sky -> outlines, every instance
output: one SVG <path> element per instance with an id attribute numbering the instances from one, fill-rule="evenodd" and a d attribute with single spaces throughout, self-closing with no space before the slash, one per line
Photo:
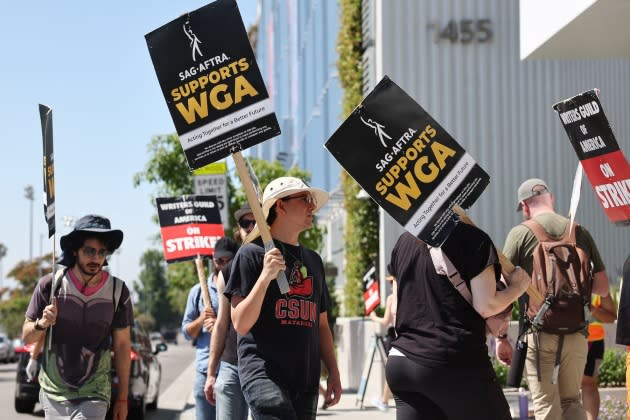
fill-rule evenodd
<path id="1" fill-rule="evenodd" d="M 149 158 L 147 147 L 153 135 L 175 133 L 174 128 L 149 55 L 144 35 L 185 13 L 207 5 L 209 1 L 174 0 L 130 1 L 111 0 L 104 2 L 63 1 L 59 2 L 3 2 L 0 30 L 0 143 L 2 147 L 0 154 L 0 242 L 8 248 L 7 256 L 0 261 L 0 286 L 16 285 L 5 276 L 18 262 L 52 252 L 54 239 L 59 253 L 59 238 L 72 229 L 64 224 L 64 218 L 77 219 L 86 214 L 99 214 L 109 218 L 113 228 L 124 230 L 124 238 L 120 252 L 109 258 L 111 271 L 129 284 L 139 278 L 141 255 L 149 248 L 161 249 L 161 243 L 154 241 L 160 227 L 152 221 L 155 211 L 150 198 L 156 187 L 145 184 L 135 189 L 132 176 L 143 170 Z M 49 239 L 43 209 L 42 142 L 38 103 L 48 105 L 53 111 L 56 235 Z M 236 0 L 246 27 L 256 20 L 256 0 Z M 32 185 L 35 192 L 33 202 L 25 198 L 24 187 Z"/>

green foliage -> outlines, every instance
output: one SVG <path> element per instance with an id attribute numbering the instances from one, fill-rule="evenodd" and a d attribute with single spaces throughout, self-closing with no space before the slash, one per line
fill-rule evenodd
<path id="1" fill-rule="evenodd" d="M 138 296 L 137 308 L 141 313 L 149 315 L 154 319 L 154 325 L 159 329 L 176 325 L 181 318 L 183 312 L 174 310 L 174 308 L 178 308 L 170 303 L 168 293 L 168 286 L 165 269 L 165 264 L 162 251 L 154 249 L 150 249 L 145 251 L 141 258 L 140 263 L 143 268 L 140 274 L 139 282 L 133 286 Z"/>
<path id="2" fill-rule="evenodd" d="M 150 314 L 146 313 L 137 313 L 134 317 L 135 323 L 143 329 L 148 332 L 154 331 L 156 328 L 156 321 Z"/>
<path id="3" fill-rule="evenodd" d="M 500 363 L 498 359 L 494 358 L 492 360 L 492 364 L 498 381 L 501 386 L 505 386 L 507 382 L 507 378 L 509 369 L 509 366 L 504 365 Z"/>
<path id="4" fill-rule="evenodd" d="M 340 84 L 343 90 L 343 97 L 342 110 L 344 118 L 348 116 L 361 100 L 362 94 L 362 30 L 361 7 L 361 0 L 340 0 L 339 5 L 341 13 L 341 19 L 339 31 L 337 39 L 337 50 L 339 58 L 337 65 Z"/>
<path id="5" fill-rule="evenodd" d="M 182 262 L 169 264 L 167 268 L 168 288 L 168 293 L 169 301 L 178 313 L 183 315 L 184 310 L 186 305 L 186 301 L 190 290 L 193 286 L 199 282 L 195 264 L 194 261 L 186 261 Z M 206 268 L 206 275 L 208 274 L 208 270 Z"/>
<path id="6" fill-rule="evenodd" d="M 31 297 L 40 275 L 42 276 L 50 272 L 50 268 L 45 268 L 40 271 L 40 267 L 49 267 L 53 255 L 49 254 L 44 256 L 36 258 L 30 261 L 21 261 L 6 275 L 17 281 L 18 287 L 10 291 L 9 299 L 0 301 L 0 323 L 8 335 L 12 337 L 20 337 L 25 317 L 25 313 Z"/>
<path id="7" fill-rule="evenodd" d="M 341 181 L 344 194 L 344 205 L 346 212 L 346 240 L 345 244 L 346 270 L 346 281 L 344 291 L 345 298 L 344 305 L 346 316 L 364 316 L 363 291 L 362 277 L 373 263 L 374 256 L 378 254 L 378 206 L 371 200 L 360 200 L 355 197 L 360 190 L 357 183 L 344 171 L 341 175 Z M 361 57 L 362 53 L 361 0 L 341 0 L 339 4 L 341 11 L 341 22 L 339 31 L 337 48 L 339 59 L 337 64 L 340 83 L 343 90 L 343 116 L 347 117 L 362 99 L 362 70 Z"/>
<path id="8" fill-rule="evenodd" d="M 599 380 L 600 385 L 606 387 L 616 387 L 625 386 L 626 379 L 625 375 L 626 371 L 626 353 L 615 349 L 607 349 L 604 353 L 604 357 L 600 367 Z"/>
<path id="9" fill-rule="evenodd" d="M 334 327 L 340 311 L 338 299 L 336 290 L 335 285 L 335 277 L 326 275 L 326 281 L 330 296 L 329 307 L 327 313 L 329 326 L 334 335 Z M 334 265 L 330 262 L 325 262 L 325 269 L 331 268 Z"/>
<path id="10" fill-rule="evenodd" d="M 0 301 L 0 323 L 8 336 L 14 338 L 21 337 L 22 327 L 25 320 L 25 313 L 30 301 L 31 295 L 13 291 L 13 295 L 8 300 Z"/>
<path id="11" fill-rule="evenodd" d="M 177 196 L 187 194 L 192 194 L 194 189 L 192 174 L 188 165 L 177 134 L 175 134 L 153 136 L 147 148 L 147 153 L 150 157 L 143 172 L 139 172 L 134 175 L 133 183 L 136 187 L 145 182 L 157 185 L 157 194 L 167 196 Z"/>

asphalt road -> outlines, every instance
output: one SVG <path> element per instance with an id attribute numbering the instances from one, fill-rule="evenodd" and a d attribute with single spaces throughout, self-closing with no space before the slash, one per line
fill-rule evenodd
<path id="1" fill-rule="evenodd" d="M 194 358 L 194 349 L 189 342 L 185 341 L 180 334 L 179 341 L 179 345 L 169 344 L 167 351 L 163 352 L 158 355 L 162 366 L 162 378 L 160 388 L 160 400 L 163 399 L 165 394 L 170 386 L 192 362 Z M 9 364 L 0 364 L 0 408 L 0 420 L 27 419 L 43 418 L 44 414 L 39 403 L 35 407 L 33 414 L 20 414 L 14 411 L 14 401 L 16 370 L 16 363 Z M 174 420 L 181 410 L 160 408 L 160 404 L 158 400 L 158 409 L 155 411 L 147 411 L 146 420 Z M 192 388 L 192 382 L 189 387 Z"/>

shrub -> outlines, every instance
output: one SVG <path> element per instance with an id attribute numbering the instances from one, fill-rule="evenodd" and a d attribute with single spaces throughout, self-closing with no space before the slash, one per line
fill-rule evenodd
<path id="1" fill-rule="evenodd" d="M 615 349 L 605 350 L 599 374 L 599 380 L 600 386 L 607 387 L 612 387 L 625 386 L 626 360 L 626 353 Z"/>

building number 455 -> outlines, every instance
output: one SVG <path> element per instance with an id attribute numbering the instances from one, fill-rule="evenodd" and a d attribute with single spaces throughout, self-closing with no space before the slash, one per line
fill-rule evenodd
<path id="1" fill-rule="evenodd" d="M 492 39 L 493 35 L 492 27 L 490 19 L 485 18 L 483 19 L 462 19 L 458 21 L 454 19 L 449 20 L 446 24 L 443 25 L 433 22 L 427 24 L 427 28 L 430 32 L 434 32 L 434 38 L 436 44 L 443 40 L 447 40 L 452 43 L 459 42 L 463 44 L 467 44 L 473 42 L 483 43 L 488 42 Z"/>

